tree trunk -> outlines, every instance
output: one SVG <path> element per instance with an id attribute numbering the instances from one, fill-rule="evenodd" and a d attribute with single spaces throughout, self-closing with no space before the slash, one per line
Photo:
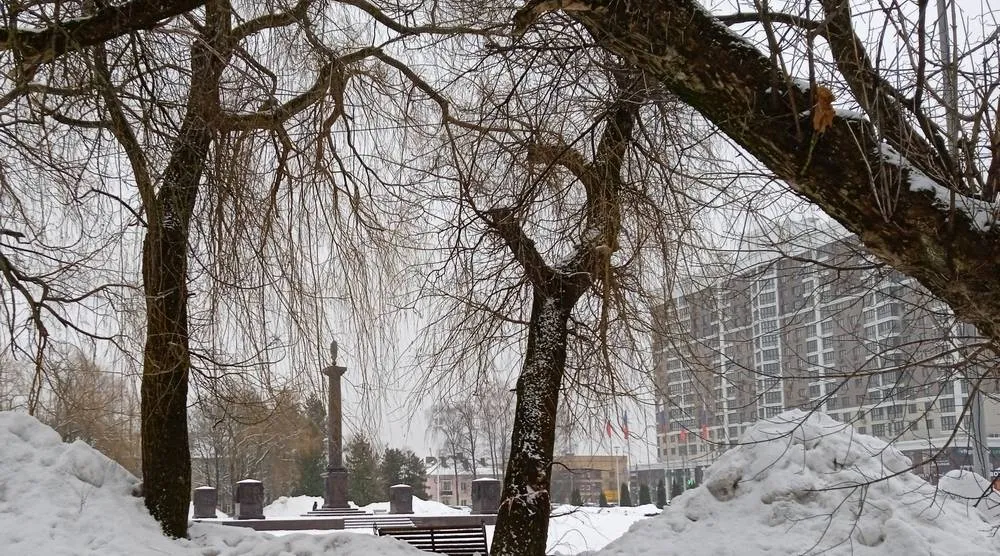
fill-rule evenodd
<path id="1" fill-rule="evenodd" d="M 147 307 L 147 334 L 141 392 L 142 398 L 142 460 L 145 502 L 152 516 L 160 522 L 166 534 L 173 537 L 186 536 L 191 476 L 187 421 L 187 399 L 190 358 L 188 347 L 187 318 L 186 258 L 187 236 L 176 229 L 150 229 L 144 242 L 143 267 Z"/>
<path id="2" fill-rule="evenodd" d="M 173 537 L 186 537 L 191 483 L 190 451 L 188 437 L 187 400 L 190 359 L 187 314 L 187 248 L 190 222 L 214 132 L 214 121 L 219 112 L 218 83 L 228 59 L 227 50 L 218 47 L 229 25 L 226 14 L 214 1 L 207 4 L 203 40 L 195 42 L 191 50 L 192 80 L 184 119 L 162 179 L 155 206 L 147 208 L 149 225 L 143 247 L 143 275 L 147 314 L 147 331 L 142 382 L 142 455 L 145 502 L 152 516 L 160 522 L 166 535 Z"/>
<path id="3" fill-rule="evenodd" d="M 545 554 L 550 507 L 551 465 L 555 439 L 557 406 L 567 353 L 568 323 L 572 308 L 579 295 L 565 294 L 558 297 L 547 297 L 535 291 L 533 299 L 526 354 L 516 389 L 517 401 L 510 455 L 507 466 L 492 551 L 495 556 L 541 556 Z"/>

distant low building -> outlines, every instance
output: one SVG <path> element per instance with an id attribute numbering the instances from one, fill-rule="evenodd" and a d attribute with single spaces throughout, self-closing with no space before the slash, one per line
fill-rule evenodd
<path id="1" fill-rule="evenodd" d="M 429 457 L 424 460 L 429 462 L 427 470 L 427 491 L 429 499 L 451 506 L 472 506 L 471 493 L 472 481 L 476 479 L 489 478 L 502 479 L 503 474 L 484 463 L 477 465 L 474 473 L 471 465 L 460 463 L 457 470 L 453 465 L 442 465 L 440 458 Z M 445 463 L 449 463 L 446 459 Z"/>

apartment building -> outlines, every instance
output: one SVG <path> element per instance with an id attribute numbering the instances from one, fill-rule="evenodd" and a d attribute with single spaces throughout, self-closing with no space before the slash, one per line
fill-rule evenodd
<path id="1" fill-rule="evenodd" d="M 914 280 L 888 269 L 864 255 L 856 239 L 848 238 L 789 247 L 781 257 L 760 258 L 735 274 L 706 286 L 690 288 L 654 310 L 656 323 L 653 341 L 657 383 L 658 460 L 666 465 L 668 480 L 701 479 L 701 471 L 737 440 L 756 420 L 771 417 L 791 408 L 817 409 L 866 433 L 913 447 L 942 445 L 960 420 L 968 400 L 969 384 L 960 374 L 975 376 L 991 364 L 975 346 L 978 340 L 974 327 L 955 322 L 947 306 L 929 296 Z M 987 430 L 1000 432 L 1000 416 L 992 399 L 987 399 Z M 930 477 L 964 463 L 954 456 L 922 471 Z M 958 448 L 970 442 L 963 425 L 951 446 Z M 997 392 L 995 379 L 982 384 L 987 392 Z M 994 457 L 1000 459 L 1000 437 Z"/>

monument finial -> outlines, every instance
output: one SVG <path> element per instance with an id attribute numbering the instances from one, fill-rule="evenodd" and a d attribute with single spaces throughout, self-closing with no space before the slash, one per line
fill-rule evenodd
<path id="1" fill-rule="evenodd" d="M 336 340 L 333 340 L 330 347 L 332 359 L 332 365 L 336 366 L 337 362 L 338 352 L 338 344 Z"/>

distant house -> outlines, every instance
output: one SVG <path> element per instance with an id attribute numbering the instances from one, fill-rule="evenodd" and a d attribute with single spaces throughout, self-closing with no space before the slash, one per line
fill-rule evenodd
<path id="1" fill-rule="evenodd" d="M 486 478 L 502 479 L 503 474 L 490 466 L 483 458 L 478 462 L 473 473 L 472 466 L 467 460 L 460 460 L 456 470 L 451 458 L 428 457 L 424 459 L 427 466 L 427 491 L 429 499 L 451 506 L 472 506 L 471 496 L 472 480 Z"/>

